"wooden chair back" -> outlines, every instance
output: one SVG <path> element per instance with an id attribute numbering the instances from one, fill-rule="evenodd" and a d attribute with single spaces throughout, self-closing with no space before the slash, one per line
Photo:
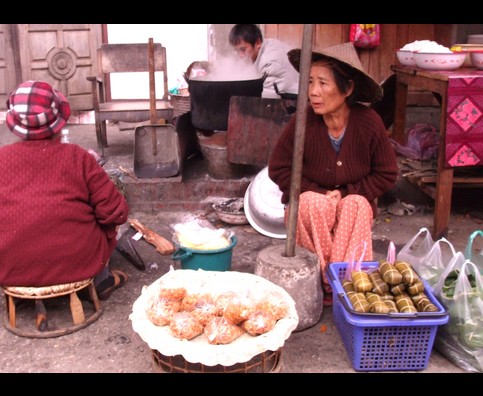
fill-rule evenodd
<path id="1" fill-rule="evenodd" d="M 142 43 L 134 44 L 102 44 L 97 51 L 97 55 L 99 70 L 104 75 L 113 73 L 138 72 L 149 72 L 148 44 Z M 167 71 L 166 48 L 159 43 L 153 43 L 154 53 L 154 70 L 163 72 L 163 83 L 164 91 L 162 96 L 163 100 L 168 101 L 168 76 Z"/>
<path id="2" fill-rule="evenodd" d="M 159 43 L 153 43 L 151 38 L 148 43 L 130 43 L 114 44 L 104 43 L 97 51 L 97 55 L 99 76 L 86 78 L 91 81 L 96 130 L 98 146 L 102 149 L 108 146 L 106 132 L 106 121 L 121 121 L 129 123 L 139 123 L 156 119 L 170 124 L 173 117 L 173 107 L 169 100 L 167 64 L 166 57 L 166 48 Z M 127 73 L 129 72 L 148 72 L 150 81 L 149 99 L 139 99 L 135 98 L 129 99 L 112 99 L 110 92 L 110 76 L 114 73 Z M 163 76 L 163 90 L 161 99 L 156 99 L 154 79 L 155 72 L 161 71 Z"/>

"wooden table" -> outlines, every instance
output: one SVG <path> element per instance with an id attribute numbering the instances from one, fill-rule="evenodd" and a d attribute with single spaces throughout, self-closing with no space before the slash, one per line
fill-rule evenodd
<path id="1" fill-rule="evenodd" d="M 462 183 L 483 184 L 483 177 L 469 178 L 454 178 L 454 166 L 466 166 L 466 164 L 456 163 L 448 164 L 447 153 L 447 129 L 448 115 L 447 111 L 448 105 L 448 87 L 451 78 L 456 78 L 481 79 L 478 84 L 483 83 L 483 71 L 472 68 L 463 68 L 453 71 L 429 71 L 416 68 L 397 65 L 393 65 L 390 69 L 396 73 L 395 113 L 392 136 L 399 144 L 406 144 L 406 133 L 405 128 L 408 87 L 412 86 L 421 90 L 426 90 L 439 94 L 441 101 L 441 109 L 439 133 L 439 140 L 437 166 L 437 175 L 435 179 L 428 181 L 417 180 L 417 185 L 427 194 L 435 200 L 435 207 L 433 225 L 433 238 L 438 239 L 443 236 L 447 235 L 451 206 L 453 183 Z M 483 136 L 483 116 L 479 117 L 472 125 L 471 128 L 477 127 L 477 134 L 472 136 Z M 468 87 L 468 92 L 474 95 L 477 90 L 482 93 L 476 107 L 482 109 L 483 88 Z M 479 158 L 473 161 L 472 165 L 483 165 Z M 482 144 L 483 140 L 477 142 L 473 141 L 476 145 Z M 435 187 L 428 184 L 435 181 Z M 459 88 L 459 92 L 464 92 L 464 88 Z"/>

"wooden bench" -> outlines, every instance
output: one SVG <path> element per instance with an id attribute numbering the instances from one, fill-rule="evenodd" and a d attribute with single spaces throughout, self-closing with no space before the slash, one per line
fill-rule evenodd
<path id="1" fill-rule="evenodd" d="M 148 72 L 149 78 L 154 80 L 155 72 L 162 72 L 164 89 L 162 99 L 156 100 L 156 116 L 158 120 L 163 119 L 170 124 L 173 117 L 173 107 L 169 101 L 168 88 L 168 80 L 166 54 L 166 48 L 159 43 L 153 43 L 151 37 L 148 43 L 134 44 L 102 44 L 97 51 L 98 70 L 101 76 L 91 76 L 86 78 L 92 85 L 93 104 L 98 147 L 102 149 L 108 146 L 106 131 L 106 121 L 119 121 L 131 123 L 140 123 L 150 120 L 150 99 L 154 91 L 145 99 L 112 99 L 110 92 L 110 73 Z M 154 90 L 154 83 L 149 90 Z"/>

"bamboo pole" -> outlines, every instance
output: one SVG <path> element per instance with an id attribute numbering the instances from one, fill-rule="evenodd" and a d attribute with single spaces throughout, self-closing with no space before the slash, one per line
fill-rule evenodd
<path id="1" fill-rule="evenodd" d="M 291 179 L 291 184 L 289 202 L 289 208 L 287 230 L 286 249 L 285 253 L 287 257 L 295 257 L 295 251 L 296 233 L 299 199 L 302 169 L 304 146 L 306 122 L 306 110 L 308 102 L 308 86 L 312 52 L 313 32 L 314 24 L 304 24 L 299 73 L 299 93 L 297 99 L 297 103 L 295 133 Z"/>

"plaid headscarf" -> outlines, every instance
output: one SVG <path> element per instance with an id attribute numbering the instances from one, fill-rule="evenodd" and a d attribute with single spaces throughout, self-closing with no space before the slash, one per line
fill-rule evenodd
<path id="1" fill-rule="evenodd" d="M 25 140 L 30 140 L 45 139 L 59 132 L 67 124 L 71 111 L 70 106 L 65 96 L 60 92 L 52 88 L 47 82 L 41 81 L 27 81 L 23 83 L 12 93 L 7 101 L 7 107 L 6 122 L 11 131 L 17 136 Z"/>

